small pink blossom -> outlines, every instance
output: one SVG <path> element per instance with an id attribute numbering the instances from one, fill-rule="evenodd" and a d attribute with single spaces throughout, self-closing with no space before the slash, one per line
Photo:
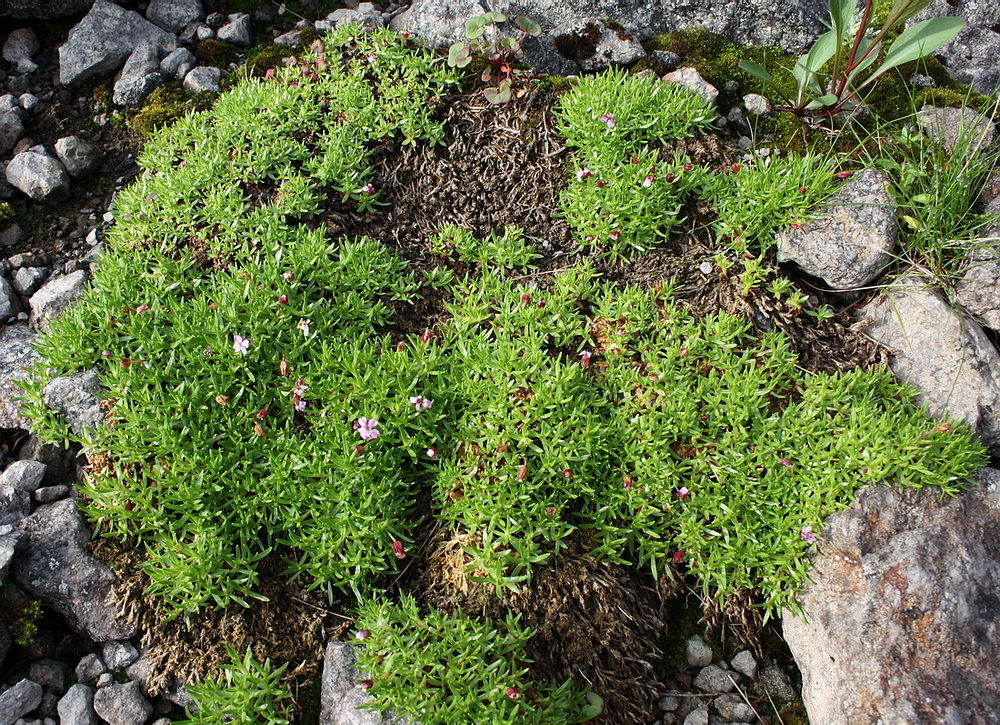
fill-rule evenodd
<path id="1" fill-rule="evenodd" d="M 265 80 L 269 80 L 275 77 L 275 68 L 269 68 L 265 71 L 264 78 Z"/>
<path id="2" fill-rule="evenodd" d="M 401 352 L 405 350 L 405 345 L 403 341 L 399 341 L 396 345 L 396 351 Z"/>
<path id="3" fill-rule="evenodd" d="M 616 125 L 615 117 L 609 113 L 605 113 L 600 117 L 600 121 L 606 125 L 610 129 L 615 129 Z"/>
<path id="4" fill-rule="evenodd" d="M 576 177 L 578 181 L 582 181 L 592 176 L 592 172 L 585 167 L 576 171 Z"/>
<path id="5" fill-rule="evenodd" d="M 304 337 L 308 337 L 310 333 L 311 320 L 307 319 L 303 319 L 298 322 L 297 327 L 303 333 Z"/>
<path id="6" fill-rule="evenodd" d="M 250 338 L 244 338 L 238 334 L 233 334 L 233 351 L 239 353 L 245 356 L 248 354 L 250 343 Z"/>
<path id="7" fill-rule="evenodd" d="M 362 187 L 360 191 L 368 195 L 374 195 L 376 192 L 375 187 L 369 183 Z"/>
<path id="8" fill-rule="evenodd" d="M 430 341 L 431 337 L 431 336 L 430 332 L 425 332 L 421 335 L 420 339 L 422 343 L 426 344 Z"/>
<path id="9" fill-rule="evenodd" d="M 300 396 L 295 396 L 293 399 L 294 407 L 297 412 L 304 412 L 307 405 L 307 401 Z"/>
<path id="10" fill-rule="evenodd" d="M 427 456 L 431 459 L 435 459 L 439 456 L 435 447 L 429 447 L 426 452 Z"/>
<path id="11" fill-rule="evenodd" d="M 360 641 L 366 640 L 370 635 L 370 631 L 363 629 L 359 629 L 356 634 L 356 639 Z"/>
<path id="12" fill-rule="evenodd" d="M 110 350 L 103 350 L 101 354 L 103 358 L 110 358 L 112 354 Z"/>
<path id="13" fill-rule="evenodd" d="M 368 63 L 372 63 L 376 62 L 378 58 L 377 54 L 373 53 L 372 53 L 367 56 Z"/>
<path id="14" fill-rule="evenodd" d="M 505 695 L 508 699 L 512 700 L 516 700 L 520 697 L 519 693 L 517 689 L 513 687 L 508 687 L 505 691 Z"/>
<path id="15" fill-rule="evenodd" d="M 815 543 L 816 539 L 815 535 L 812 532 L 812 527 L 808 525 L 804 525 L 800 530 L 799 535 L 802 540 L 809 544 Z"/>
<path id="16" fill-rule="evenodd" d="M 592 351 L 585 350 L 581 352 L 580 351 L 579 356 L 581 360 L 581 367 L 585 368 L 589 367 L 591 363 L 591 359 L 593 355 Z"/>
<path id="17" fill-rule="evenodd" d="M 432 401 L 422 396 L 409 396 L 409 403 L 414 406 L 416 411 L 424 410 L 432 408 Z"/>
<path id="18" fill-rule="evenodd" d="M 379 423 L 377 419 L 373 418 L 360 417 L 353 427 L 363 440 L 373 440 L 380 436 L 380 432 L 377 427 Z"/>
<path id="19" fill-rule="evenodd" d="M 793 464 L 787 459 L 783 458 L 778 461 L 778 464 L 787 468 L 789 468 L 793 467 Z"/>
<path id="20" fill-rule="evenodd" d="M 690 496 L 690 490 L 686 487 L 681 487 L 675 491 L 675 495 L 679 500 L 684 500 Z"/>
<path id="21" fill-rule="evenodd" d="M 150 309 L 147 305 L 141 304 L 135 308 L 136 313 L 141 314 L 146 312 Z"/>
<path id="22" fill-rule="evenodd" d="M 404 544 L 398 540 L 394 540 L 392 543 L 392 549 L 394 554 L 397 559 L 402 559 L 406 558 L 406 552 Z"/>
<path id="23" fill-rule="evenodd" d="M 642 183 L 643 187 L 647 188 L 651 187 L 654 180 L 654 175 L 647 175 Z"/>

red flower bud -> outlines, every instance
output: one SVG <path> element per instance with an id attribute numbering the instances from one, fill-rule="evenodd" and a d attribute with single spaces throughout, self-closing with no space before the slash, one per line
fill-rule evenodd
<path id="1" fill-rule="evenodd" d="M 565 478 L 569 479 L 573 478 L 573 474 L 572 470 L 568 468 L 564 468 L 562 472 Z"/>
<path id="2" fill-rule="evenodd" d="M 431 336 L 430 332 L 424 332 L 421 336 L 420 338 L 422 343 L 426 344 L 430 341 L 431 337 Z"/>
<path id="3" fill-rule="evenodd" d="M 676 178 L 675 174 L 671 173 L 667 173 L 665 177 L 665 179 L 668 183 L 672 183 L 675 182 Z"/>
<path id="4" fill-rule="evenodd" d="M 266 409 L 261 409 L 257 411 L 256 416 L 258 420 L 262 420 L 265 419 L 268 415 L 268 410 Z"/>
<path id="5" fill-rule="evenodd" d="M 526 293 L 521 295 L 521 301 L 524 303 L 528 303 L 532 300 L 529 294 Z"/>
<path id="6" fill-rule="evenodd" d="M 512 687 L 508 687 L 505 692 L 506 697 L 512 700 L 517 700 L 519 697 L 519 693 L 517 689 Z"/>
<path id="7" fill-rule="evenodd" d="M 733 173 L 737 173 L 739 172 L 741 167 L 739 163 L 733 163 L 730 168 L 732 172 Z"/>
<path id="8" fill-rule="evenodd" d="M 287 305 L 288 303 L 288 296 L 283 294 L 278 297 L 278 303 L 282 305 Z"/>
<path id="9" fill-rule="evenodd" d="M 632 477 L 627 474 L 623 474 L 623 486 L 625 490 L 629 490 L 632 488 L 634 481 Z"/>
<path id="10" fill-rule="evenodd" d="M 354 448 L 355 457 L 360 457 L 365 453 L 365 449 L 363 445 L 356 445 Z"/>
<path id="11" fill-rule="evenodd" d="M 398 540 L 394 540 L 392 544 L 392 549 L 394 554 L 397 559 L 402 559 L 406 558 L 406 551 L 404 546 L 402 542 Z"/>
<path id="12" fill-rule="evenodd" d="M 673 563 L 679 565 L 684 561 L 684 550 L 678 550 L 673 554 L 672 559 Z"/>
<path id="13" fill-rule="evenodd" d="M 689 163 L 685 163 L 683 166 L 684 171 L 691 171 L 693 168 L 693 164 Z"/>
<path id="14" fill-rule="evenodd" d="M 400 352 L 404 351 L 405 347 L 404 343 L 403 341 L 399 341 L 396 346 L 396 351 Z"/>

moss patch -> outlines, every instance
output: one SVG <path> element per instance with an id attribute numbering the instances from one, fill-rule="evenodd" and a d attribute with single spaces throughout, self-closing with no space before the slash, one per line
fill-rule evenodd
<path id="1" fill-rule="evenodd" d="M 208 93 L 192 95 L 184 91 L 178 82 L 158 87 L 147 99 L 139 111 L 128 118 L 126 122 L 127 127 L 137 134 L 144 137 L 148 136 L 156 130 L 193 111 L 202 110 L 209 107 L 213 101 L 215 95 Z"/>

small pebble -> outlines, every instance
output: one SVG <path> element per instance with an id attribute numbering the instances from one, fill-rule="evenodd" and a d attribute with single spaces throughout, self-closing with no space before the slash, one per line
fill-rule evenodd
<path id="1" fill-rule="evenodd" d="M 709 275 L 714 269 L 714 264 L 709 261 L 703 261 L 699 266 L 699 271 L 704 274 Z"/>
<path id="2" fill-rule="evenodd" d="M 688 640 L 686 644 L 686 656 L 688 664 L 693 667 L 705 667 L 713 662 L 713 653 L 711 649 L 703 640 L 700 636 L 696 635 Z"/>
<path id="3" fill-rule="evenodd" d="M 744 650 L 732 658 L 731 664 L 734 669 L 752 680 L 756 676 L 757 668 L 757 663 L 753 656 L 748 650 Z"/>
<path id="4" fill-rule="evenodd" d="M 48 503 L 65 498 L 69 492 L 68 486 L 64 485 L 54 485 L 40 488 L 34 492 L 35 501 L 41 504 Z"/>

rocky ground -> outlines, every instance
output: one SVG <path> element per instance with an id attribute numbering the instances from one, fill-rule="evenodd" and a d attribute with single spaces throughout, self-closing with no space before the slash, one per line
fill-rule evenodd
<path id="1" fill-rule="evenodd" d="M 485 10 L 479 2 L 420 0 L 409 5 L 361 3 L 328 12 L 304 6 L 299 14 L 268 3 L 249 13 L 207 12 L 200 0 L 155 0 L 149 3 L 0 0 L 2 58 L 0 74 L 0 201 L 0 337 L 0 428 L 5 467 L 0 482 L 0 725 L 169 723 L 190 701 L 178 681 L 163 695 L 149 694 L 150 667 L 136 629 L 111 602 L 115 575 L 88 550 L 89 531 L 75 504 L 84 458 L 34 440 L 14 400 L 23 369 L 35 360 L 34 335 L 84 290 L 91 264 L 99 263 L 103 231 L 114 219 L 114 195 L 137 171 L 133 159 L 143 140 L 123 122 L 159 86 L 179 86 L 191 93 L 218 94 L 234 69 L 228 62 L 208 62 L 205 41 L 219 41 L 241 52 L 268 40 L 291 51 L 312 33 L 346 22 L 408 31 L 434 45 L 457 41 L 465 18 Z M 984 468 L 979 486 L 948 502 L 884 489 L 867 491 L 825 530 L 812 584 L 800 598 L 809 623 L 789 613 L 783 631 L 803 680 L 789 677 L 783 644 L 756 651 L 686 633 L 659 675 L 663 685 L 656 722 L 692 725 L 773 721 L 761 703 L 794 703 L 801 695 L 812 722 L 974 721 L 1000 705 L 987 664 L 998 632 L 994 591 L 1000 580 L 996 471 Z M 977 429 L 995 454 L 1000 444 L 1000 356 L 994 343 L 1000 322 L 1000 257 L 983 246 L 949 301 L 916 269 L 902 271 L 883 292 L 866 301 L 853 291 L 842 298 L 843 308 L 859 301 L 856 318 L 865 332 L 892 352 L 891 369 L 915 387 L 931 413 L 962 419 Z M 798 53 L 814 35 L 824 3 L 802 1 L 777 8 L 765 0 L 728 5 L 716 11 L 614 2 L 602 4 L 599 19 L 585 1 L 520 3 L 547 28 L 527 58 L 544 73 L 571 73 L 642 60 L 647 55 L 639 41 L 684 24 L 699 24 L 743 42 L 773 44 Z M 835 291 L 876 285 L 895 260 L 896 212 L 883 172 L 859 173 L 831 200 L 822 218 L 780 238 L 778 258 Z M 963 13 L 970 25 L 942 54 L 956 78 L 986 93 L 1000 80 L 993 60 L 1000 49 L 1000 10 L 971 0 L 935 0 L 925 14 Z M 322 723 L 377 721 L 353 707 L 366 699 L 349 645 L 333 642 L 327 646 L 320 698 Z M 95 377 L 83 374 L 46 389 L 46 401 L 78 429 L 102 418 Z M 981 125 L 984 149 L 994 143 L 995 126 L 972 111 L 931 108 L 918 117 L 918 126 L 947 142 L 959 126 Z M 753 150 L 746 118 L 769 111 L 765 98 L 746 96 L 740 104 L 720 110 L 719 121 L 743 151 Z M 662 54 L 655 59 L 668 78 L 716 100 L 720 93 L 678 57 Z M 1000 213 L 1000 177 L 994 176 L 979 203 Z M 584 53 L 566 38 L 593 40 Z"/>

